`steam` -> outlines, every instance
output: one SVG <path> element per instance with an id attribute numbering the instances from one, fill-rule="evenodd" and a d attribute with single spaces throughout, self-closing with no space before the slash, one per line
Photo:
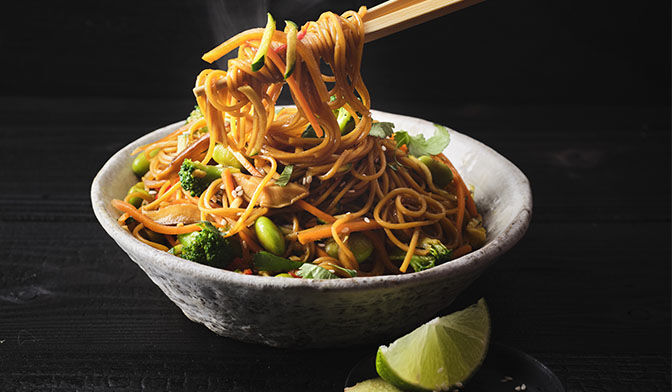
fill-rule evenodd
<path id="1" fill-rule="evenodd" d="M 218 44 L 244 30 L 255 27 L 263 27 L 266 22 L 266 14 L 270 7 L 270 0 L 211 0 L 207 1 L 208 18 L 214 37 L 214 42 Z M 219 68 L 226 69 L 226 63 L 229 58 L 235 57 L 236 53 L 235 51 L 215 62 Z"/>

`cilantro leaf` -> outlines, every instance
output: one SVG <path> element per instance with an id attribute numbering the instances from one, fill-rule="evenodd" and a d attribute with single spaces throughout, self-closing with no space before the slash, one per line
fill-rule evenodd
<path id="1" fill-rule="evenodd" d="M 276 180 L 275 185 L 277 185 L 283 187 L 287 185 L 290 180 L 293 170 L 294 165 L 288 165 L 284 167 L 284 168 L 278 179 Z"/>
<path id="2" fill-rule="evenodd" d="M 269 252 L 261 251 L 254 255 L 253 261 L 254 267 L 257 270 L 266 271 L 270 273 L 286 272 L 295 269 L 299 269 L 303 263 L 296 261 L 294 261 L 277 256 Z"/>
<path id="3" fill-rule="evenodd" d="M 317 265 L 308 263 L 305 263 L 298 269 L 297 274 L 303 278 L 310 279 L 336 279 L 339 277 L 332 272 L 324 268 Z"/>
<path id="4" fill-rule="evenodd" d="M 395 140 L 398 148 L 404 145 L 408 145 L 410 142 L 411 138 L 409 134 L 405 131 L 397 131 L 399 132 L 395 132 L 394 137 Z"/>
<path id="5" fill-rule="evenodd" d="M 334 264 L 332 264 L 333 267 L 337 269 L 345 272 L 352 277 L 356 277 L 357 275 L 357 271 L 352 269 L 345 268 Z"/>
<path id="6" fill-rule="evenodd" d="M 374 136 L 380 138 L 386 138 L 394 134 L 393 127 L 394 129 L 394 124 L 390 122 L 377 122 L 372 124 L 369 134 L 370 136 Z"/>
<path id="7" fill-rule="evenodd" d="M 435 124 L 436 130 L 433 136 L 426 140 L 422 134 L 413 137 L 404 131 L 395 132 L 395 140 L 399 148 L 402 145 L 407 145 L 409 154 L 417 157 L 425 155 L 436 155 L 441 153 L 448 145 L 450 141 L 450 135 L 447 128 L 437 124 Z"/>

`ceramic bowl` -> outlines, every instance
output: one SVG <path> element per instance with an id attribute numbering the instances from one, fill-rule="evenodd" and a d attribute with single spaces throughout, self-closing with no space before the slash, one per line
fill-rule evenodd
<path id="1" fill-rule="evenodd" d="M 125 147 L 110 158 L 93 180 L 91 194 L 93 209 L 102 227 L 163 292 L 176 304 L 189 319 L 202 324 L 218 334 L 239 340 L 281 347 L 320 347 L 389 341 L 427 321 L 439 311 L 447 306 L 499 256 L 506 252 L 524 235 L 531 217 L 532 199 L 528 180 L 516 166 L 487 146 L 451 129 L 451 143 L 445 152 L 468 184 L 474 185 L 476 203 L 483 216 L 487 232 L 487 242 L 482 248 L 448 263 L 420 272 L 401 275 L 329 280 L 289 279 L 244 275 L 187 261 L 139 242 L 117 224 L 118 211 L 111 207 L 110 200 L 122 197 L 137 180 L 130 168 L 132 150 L 176 130 L 183 123 L 176 123 L 150 133 Z M 374 120 L 394 122 L 396 128 L 432 136 L 434 129 L 433 123 L 420 119 L 377 111 L 373 111 Z"/>

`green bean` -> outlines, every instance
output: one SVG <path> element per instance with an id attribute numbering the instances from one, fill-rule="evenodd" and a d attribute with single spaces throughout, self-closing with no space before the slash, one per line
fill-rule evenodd
<path id="1" fill-rule="evenodd" d="M 453 174 L 448 166 L 434 159 L 431 156 L 425 155 L 418 158 L 421 162 L 427 166 L 431 173 L 433 182 L 437 187 L 442 188 L 448 185 L 452 182 L 453 178 Z"/>
<path id="2" fill-rule="evenodd" d="M 136 193 L 137 192 L 145 194 L 147 196 L 149 196 L 149 194 L 144 188 L 144 183 L 142 182 L 138 182 L 131 187 L 127 193 L 128 194 Z M 128 202 L 132 205 L 138 208 L 142 205 L 143 198 L 135 196 L 130 198 Z"/>
<path id="3" fill-rule="evenodd" d="M 139 178 L 145 175 L 149 169 L 150 162 L 146 158 L 144 152 L 140 152 L 135 158 L 132 163 L 132 170 Z M 156 149 L 151 151 L 148 156 L 153 157 L 157 155 L 160 149 Z"/>
<path id="4" fill-rule="evenodd" d="M 285 253 L 286 246 L 284 236 L 272 220 L 264 216 L 260 216 L 255 223 L 255 231 L 258 239 L 262 246 L 268 251 L 276 255 L 281 256 Z"/>
<path id="5" fill-rule="evenodd" d="M 213 159 L 218 163 L 225 166 L 236 167 L 234 168 L 241 169 L 243 165 L 238 161 L 232 152 L 222 144 L 217 144 L 214 149 L 213 154 Z"/>

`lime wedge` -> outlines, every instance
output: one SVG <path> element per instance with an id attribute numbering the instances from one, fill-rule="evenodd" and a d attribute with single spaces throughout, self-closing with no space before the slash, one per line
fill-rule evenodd
<path id="1" fill-rule="evenodd" d="M 356 385 L 344 389 L 344 392 L 402 392 L 401 390 L 384 380 L 380 378 L 376 378 L 357 383 Z"/>
<path id="2" fill-rule="evenodd" d="M 480 299 L 477 303 L 465 309 L 443 317 L 435 318 L 406 335 L 393 342 L 389 347 L 380 346 L 376 358 L 376 368 L 379 375 L 387 381 L 403 390 L 420 391 L 444 391 L 462 384 L 478 369 L 486 355 L 490 333 L 490 319 L 485 299 Z"/>

